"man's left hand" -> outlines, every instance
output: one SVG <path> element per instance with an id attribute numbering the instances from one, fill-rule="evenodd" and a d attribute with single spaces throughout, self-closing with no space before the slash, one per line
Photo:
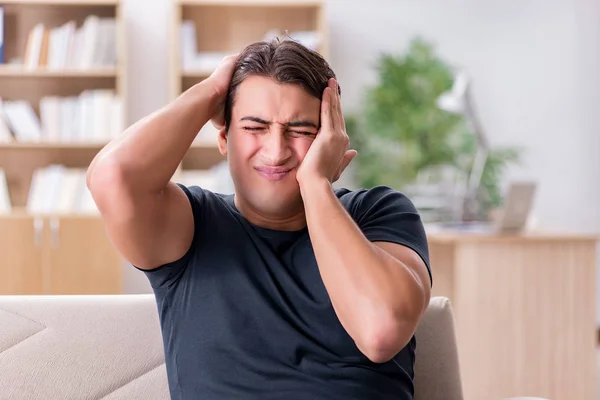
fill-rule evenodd
<path id="1" fill-rule="evenodd" d="M 345 129 L 345 123 L 342 112 L 338 84 L 332 77 L 328 83 L 328 87 L 324 89 L 321 105 L 321 127 L 314 141 L 305 156 L 298 170 L 296 177 L 300 185 L 325 179 L 332 183 L 338 180 L 342 173 L 357 153 L 355 150 L 349 150 L 349 138 Z"/>

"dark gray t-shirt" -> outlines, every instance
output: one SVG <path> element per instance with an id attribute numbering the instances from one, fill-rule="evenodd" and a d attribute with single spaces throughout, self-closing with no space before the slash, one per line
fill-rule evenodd
<path id="1" fill-rule="evenodd" d="M 408 400 L 413 398 L 413 371 L 416 342 L 414 338 L 391 362 L 374 364 L 360 352 L 337 318 L 320 275 L 307 229 L 291 232 L 270 230 L 250 224 L 236 209 L 232 195 L 216 194 L 196 186 L 181 186 L 191 202 L 195 225 L 193 244 L 180 260 L 145 272 L 155 293 L 161 325 L 170 392 L 172 400 L 275 399 L 279 400 L 314 399 L 395 399 Z M 402 194 L 387 187 L 378 187 L 368 190 L 336 190 L 337 196 L 369 240 L 399 243 L 414 249 L 429 266 L 427 241 L 420 218 L 411 202 Z"/>

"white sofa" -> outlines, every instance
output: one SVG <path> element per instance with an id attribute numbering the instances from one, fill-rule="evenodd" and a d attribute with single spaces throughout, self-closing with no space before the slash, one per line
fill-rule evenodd
<path id="1" fill-rule="evenodd" d="M 169 398 L 163 349 L 156 306 L 153 295 L 139 295 L 73 296 L 0 296 L 0 400 L 76 400 L 95 399 L 112 400 L 123 399 L 164 400 Z M 462 395 L 451 306 L 447 298 L 433 298 L 417 334 L 417 355 L 415 377 L 416 400 L 462 400 Z"/>

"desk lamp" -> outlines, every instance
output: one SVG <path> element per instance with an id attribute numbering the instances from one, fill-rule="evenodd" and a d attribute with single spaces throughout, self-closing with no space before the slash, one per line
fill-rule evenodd
<path id="1" fill-rule="evenodd" d="M 462 222 L 472 219 L 477 210 L 478 193 L 480 186 L 483 172 L 489 152 L 489 148 L 488 141 L 485 135 L 472 105 L 472 101 L 470 91 L 470 80 L 468 75 L 463 71 L 459 71 L 454 80 L 453 86 L 449 91 L 442 94 L 437 101 L 437 106 L 441 109 L 448 112 L 464 116 L 467 122 L 476 134 L 476 152 L 464 191 L 463 201 L 456 217 L 457 222 Z"/>

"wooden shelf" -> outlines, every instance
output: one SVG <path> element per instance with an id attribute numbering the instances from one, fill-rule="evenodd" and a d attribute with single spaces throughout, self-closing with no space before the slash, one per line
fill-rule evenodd
<path id="1" fill-rule="evenodd" d="M 183 70 L 181 73 L 182 78 L 206 78 L 210 76 L 214 70 L 212 69 L 191 69 L 187 70 Z"/>
<path id="2" fill-rule="evenodd" d="M 121 2 L 118 0 L 2 0 L 0 5 L 38 5 L 49 6 L 116 6 Z"/>
<path id="3" fill-rule="evenodd" d="M 247 7 L 292 7 L 321 6 L 323 1 L 313 0 L 295 0 L 291 1 L 281 0 L 206 0 L 178 0 L 177 3 L 184 6 L 224 6 Z"/>
<path id="4" fill-rule="evenodd" d="M 600 241 L 600 236 L 593 234 L 580 233 L 563 231 L 559 232 L 545 231 L 540 232 L 506 233 L 493 232 L 485 233 L 444 232 L 428 232 L 427 236 L 430 243 L 439 245 L 461 243 L 477 243 L 481 244 L 486 243 L 516 243 L 539 242 L 584 241 Z"/>
<path id="5" fill-rule="evenodd" d="M 212 143 L 197 141 L 198 142 L 193 142 L 190 148 L 193 149 L 207 149 L 214 150 L 218 151 L 218 147 L 217 143 Z"/>
<path id="6" fill-rule="evenodd" d="M 76 70 L 58 70 L 42 69 L 28 70 L 20 66 L 0 65 L 0 78 L 3 77 L 17 78 L 21 77 L 26 78 L 88 78 L 117 78 L 118 73 L 116 68 Z"/>
<path id="7" fill-rule="evenodd" d="M 51 218 L 55 217 L 60 218 L 70 218 L 93 219 L 100 219 L 101 215 L 97 213 L 88 213 L 80 212 L 76 213 L 72 212 L 60 213 L 35 213 L 33 214 L 24 207 L 13 207 L 11 213 L 7 214 L 0 214 L 0 218 L 5 219 L 12 218 L 12 219 L 35 218 Z"/>
<path id="8" fill-rule="evenodd" d="M 0 151 L 5 150 L 72 150 L 76 151 L 83 150 L 98 150 L 107 145 L 106 142 L 91 143 L 85 142 L 80 143 L 56 142 L 33 142 L 29 143 L 25 142 L 10 142 L 8 143 L 0 143 Z"/>
<path id="9" fill-rule="evenodd" d="M 183 160 L 181 166 L 183 170 L 192 169 L 207 169 L 225 160 L 225 157 L 220 152 L 216 144 L 206 143 L 193 143 Z"/>
<path id="10" fill-rule="evenodd" d="M 0 65 L 0 97 L 4 102 L 25 101 L 30 104 L 40 123 L 55 124 L 50 127 L 42 126 L 43 132 L 51 132 L 53 136 L 68 134 L 81 138 L 88 127 L 77 121 L 73 114 L 73 131 L 65 130 L 63 123 L 69 124 L 71 117 L 65 113 L 76 113 L 77 107 L 82 107 L 85 101 L 88 118 L 91 104 L 98 105 L 97 109 L 106 109 L 114 120 L 119 115 L 122 127 L 127 126 L 126 115 L 126 67 L 127 59 L 121 1 L 117 0 L 0 0 L 0 5 L 4 6 L 4 17 L 5 39 L 4 44 L 5 58 L 9 63 Z M 73 142 L 18 142 L 0 143 L 0 167 L 5 171 L 13 210 L 26 205 L 34 171 L 57 163 L 69 168 L 86 169 L 97 153 L 107 144 L 108 138 L 99 138 L 100 127 L 97 133 L 93 128 L 98 126 L 98 115 L 94 114 L 89 119 L 91 124 L 88 142 L 81 141 Z M 88 68 L 79 68 L 74 58 L 68 62 L 55 64 L 64 68 L 47 68 L 43 65 L 35 69 L 26 68 L 22 64 L 35 27 L 41 26 L 46 36 L 69 23 L 67 32 L 82 31 L 92 16 L 97 17 L 97 26 L 101 26 L 102 22 L 114 20 L 114 38 L 111 30 L 111 49 L 114 48 L 116 58 L 108 58 L 108 53 L 93 53 L 106 51 L 109 47 L 100 47 L 94 42 L 88 42 L 91 59 L 84 59 Z M 121 100 L 120 109 L 110 110 L 112 100 L 99 96 L 100 91 Z M 51 107 L 47 107 L 44 122 L 42 118 L 40 107 L 42 100 L 54 101 Z M 122 128 L 116 124 L 106 124 L 117 128 L 110 135 L 116 135 Z M 55 114 L 47 110 L 58 110 Z M 55 115 L 54 120 L 48 115 Z"/>
<path id="11" fill-rule="evenodd" d="M 324 5 L 322 0 L 201 0 L 175 0 L 172 27 L 170 35 L 171 39 L 170 93 L 169 98 L 174 99 L 197 82 L 210 76 L 212 69 L 194 69 L 193 64 L 183 65 L 181 51 L 182 47 L 180 30 L 184 21 L 194 22 L 196 53 L 214 53 L 233 54 L 252 42 L 262 40 L 274 30 L 291 33 L 311 31 L 316 33 L 319 43 L 317 50 L 327 59 L 328 51 L 327 29 L 324 17 Z"/>

